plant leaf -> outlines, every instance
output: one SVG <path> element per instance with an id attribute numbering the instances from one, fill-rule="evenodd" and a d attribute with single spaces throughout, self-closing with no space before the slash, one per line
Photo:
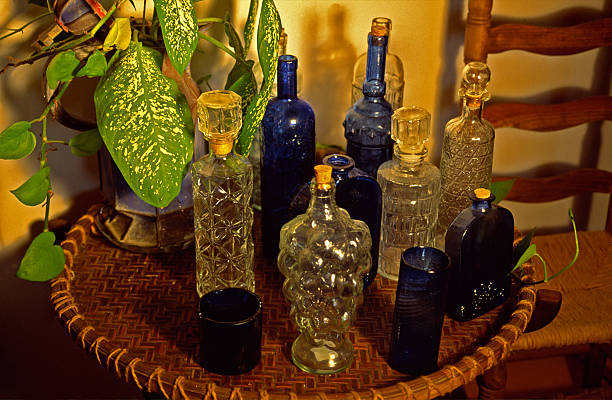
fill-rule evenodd
<path id="1" fill-rule="evenodd" d="M 247 54 L 251 43 L 255 27 L 255 22 L 257 17 L 257 13 L 259 5 L 259 0 L 251 0 L 250 2 L 249 11 L 243 34 L 245 54 Z"/>
<path id="2" fill-rule="evenodd" d="M 229 12 L 227 12 L 224 21 L 224 27 L 225 33 L 228 38 L 229 45 L 232 47 L 235 53 L 239 58 L 244 60 L 246 56 L 244 48 L 236 31 L 230 21 L 230 17 Z"/>
<path id="3" fill-rule="evenodd" d="M 9 160 L 20 159 L 25 157 L 32 153 L 36 145 L 36 136 L 29 130 L 31 127 L 31 122 L 27 121 L 20 121 L 13 124 L 0 133 L 0 159 L 5 159 Z"/>
<path id="4" fill-rule="evenodd" d="M 494 204 L 496 204 L 503 200 L 509 193 L 516 179 L 512 177 L 512 179 L 501 181 L 491 183 L 491 192 L 495 197 Z"/>
<path id="5" fill-rule="evenodd" d="M 72 154 L 83 157 L 89 156 L 96 153 L 99 150 L 103 143 L 102 139 L 99 132 L 98 128 L 82 132 L 75 136 L 70 139 L 69 144 Z"/>
<path id="6" fill-rule="evenodd" d="M 536 246 L 535 244 L 531 244 L 527 249 L 520 257 L 510 272 L 514 271 L 536 254 L 537 250 L 536 251 Z"/>
<path id="7" fill-rule="evenodd" d="M 81 62 L 76 57 L 75 53 L 71 50 L 67 50 L 56 55 L 50 62 L 46 70 L 46 77 L 49 88 L 56 89 L 59 82 L 70 82 L 74 76 L 74 72 Z"/>
<path id="8" fill-rule="evenodd" d="M 516 265 L 516 264 L 522 255 L 529 246 L 533 237 L 535 232 L 535 228 L 533 228 L 529 233 L 520 240 L 516 247 L 514 247 L 513 252 L 513 264 Z"/>
<path id="9" fill-rule="evenodd" d="M 65 259 L 63 251 L 61 247 L 54 244 L 56 235 L 52 232 L 42 232 L 34 238 L 26 251 L 16 275 L 20 278 L 25 280 L 42 282 L 47 281 L 56 277 L 62 272 L 65 263 Z"/>
<path id="10" fill-rule="evenodd" d="M 196 13 L 191 0 L 154 0 L 155 7 L 161 26 L 166 51 L 175 69 L 182 75 L 185 69 L 190 61 L 198 41 L 198 25 Z"/>
<path id="11" fill-rule="evenodd" d="M 114 21 L 104 41 L 103 48 L 105 52 L 109 51 L 114 47 L 119 50 L 123 50 L 127 49 L 131 40 L 131 26 L 129 18 L 121 17 L 117 17 Z"/>
<path id="12" fill-rule="evenodd" d="M 35 206 L 42 203 L 45 200 L 50 187 L 49 175 L 50 171 L 49 167 L 45 166 L 38 171 L 19 187 L 16 189 L 11 191 L 21 203 L 30 206 Z"/>
<path id="13" fill-rule="evenodd" d="M 241 132 L 236 143 L 235 149 L 238 153 L 246 156 L 249 152 L 252 139 L 260 124 L 263 117 L 273 84 L 276 72 L 278 57 L 278 44 L 280 37 L 281 23 L 279 15 L 274 3 L 272 0 L 263 0 L 258 29 L 257 36 L 259 60 L 264 75 L 264 81 L 259 92 L 248 106 Z"/>
<path id="14" fill-rule="evenodd" d="M 84 76 L 92 78 L 93 77 L 98 77 L 104 75 L 107 68 L 107 62 L 105 56 L 100 51 L 96 50 L 89 56 L 86 63 L 77 73 L 76 77 L 82 77 Z"/>
<path id="15" fill-rule="evenodd" d="M 233 91 L 240 95 L 242 100 L 242 114 L 244 119 L 246 113 L 249 105 L 257 93 L 257 84 L 252 69 L 255 61 L 249 60 L 245 63 L 238 61 L 237 60 L 233 68 L 230 72 L 224 89 Z"/>
<path id="16" fill-rule="evenodd" d="M 192 158 L 193 144 L 193 128 L 189 108 L 184 97 L 179 91 L 175 81 L 164 76 L 160 69 L 162 58 L 160 53 L 137 42 L 131 42 L 130 46 L 112 65 L 97 86 L 94 97 L 98 127 L 102 138 L 108 150 L 128 184 L 137 195 L 147 203 L 156 207 L 165 207 L 177 196 L 188 164 Z"/>

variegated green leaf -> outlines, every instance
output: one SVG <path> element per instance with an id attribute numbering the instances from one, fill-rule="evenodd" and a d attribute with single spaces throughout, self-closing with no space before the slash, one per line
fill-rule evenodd
<path id="1" fill-rule="evenodd" d="M 257 13 L 259 5 L 259 0 L 251 0 L 250 3 L 249 11 L 243 34 L 245 54 L 248 53 L 252 39 L 255 28 L 255 24 L 257 16 Z"/>
<path id="2" fill-rule="evenodd" d="M 133 42 L 109 68 L 106 74 L 99 83 L 94 96 L 98 128 L 108 150 L 128 184 L 141 199 L 156 207 L 166 207 L 179 192 L 182 180 L 192 156 L 193 130 L 188 106 L 184 97 L 179 91 L 176 82 L 162 75 L 160 68 L 162 60 L 160 53 L 137 42 Z"/>
<path id="3" fill-rule="evenodd" d="M 236 151 L 243 155 L 248 155 L 252 139 L 260 124 L 266 108 L 272 88 L 276 72 L 276 68 L 278 59 L 278 44 L 280 37 L 281 24 L 280 17 L 273 1 L 271 0 L 263 0 L 259 22 L 257 36 L 258 52 L 260 64 L 264 75 L 264 81 L 259 92 L 250 103 L 243 121 L 243 126 L 235 147 Z"/>
<path id="4" fill-rule="evenodd" d="M 246 57 L 246 53 L 238 35 L 230 20 L 230 15 L 228 11 L 224 19 L 224 28 L 227 38 L 228 36 L 228 41 L 229 45 L 233 48 L 235 53 L 240 59 L 244 59 Z"/>
<path id="5" fill-rule="evenodd" d="M 198 38 L 198 25 L 196 13 L 191 0 L 154 0 L 155 7 L 160 23 L 164 39 L 165 47 L 167 53 L 175 69 L 182 75 L 185 69 L 190 61 L 197 44 Z"/>

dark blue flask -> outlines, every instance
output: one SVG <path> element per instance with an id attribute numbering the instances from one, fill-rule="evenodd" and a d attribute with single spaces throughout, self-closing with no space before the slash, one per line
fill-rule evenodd
<path id="1" fill-rule="evenodd" d="M 263 249 L 267 256 L 274 257 L 278 254 L 279 236 L 281 227 L 290 220 L 289 207 L 291 200 L 301 185 L 310 180 L 315 161 L 315 122 L 314 113 L 309 104 L 297 97 L 297 57 L 290 55 L 281 55 L 278 60 L 277 79 L 277 96 L 268 103 L 262 122 L 262 148 L 261 171 Z"/>
<path id="2" fill-rule="evenodd" d="M 354 159 L 356 167 L 363 170 L 372 177 L 376 177 L 378 166 L 392 157 L 393 149 L 393 142 L 390 136 L 392 107 L 385 99 L 386 84 L 384 80 L 387 43 L 388 39 L 388 30 L 381 26 L 375 26 L 368 36 L 368 46 L 366 78 L 363 84 L 363 98 L 357 101 L 347 113 L 343 124 L 347 141 L 347 154 Z"/>
<path id="3" fill-rule="evenodd" d="M 451 260 L 452 265 L 447 306 L 447 315 L 457 321 L 469 321 L 489 311 L 504 302 L 509 294 L 511 283 L 510 271 L 512 267 L 513 253 L 514 221 L 511 211 L 491 203 L 495 198 L 489 190 L 480 188 L 470 193 L 471 207 L 464 209 L 455 219 L 448 228 L 445 239 L 445 250 Z"/>

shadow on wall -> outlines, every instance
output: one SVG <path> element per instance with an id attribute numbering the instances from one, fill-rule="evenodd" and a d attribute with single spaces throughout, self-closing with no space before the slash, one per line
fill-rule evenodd
<path id="1" fill-rule="evenodd" d="M 303 93 L 303 98 L 310 103 L 316 114 L 316 137 L 318 143 L 335 144 L 345 147 L 344 131 L 342 124 L 347 110 L 351 105 L 351 86 L 353 66 L 357 57 L 355 48 L 346 36 L 347 7 L 337 4 L 332 4 L 327 10 L 327 29 L 321 26 L 320 13 L 316 13 L 311 9 L 303 18 L 302 30 L 309 33 L 309 40 L 303 42 L 302 55 L 305 70 L 313 72 L 304 76 Z M 326 32 L 326 37 L 320 37 L 322 32 Z"/>

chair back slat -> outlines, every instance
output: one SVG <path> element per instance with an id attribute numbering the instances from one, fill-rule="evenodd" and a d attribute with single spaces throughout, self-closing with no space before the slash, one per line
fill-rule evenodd
<path id="1" fill-rule="evenodd" d="M 487 53 L 498 53 L 509 50 L 521 50 L 544 55 L 565 55 L 574 54 L 599 47 L 612 46 L 612 18 L 605 18 L 567 27 L 545 27 L 521 24 L 501 24 L 488 30 Z"/>
<path id="2" fill-rule="evenodd" d="M 612 96 L 593 96 L 565 103 L 547 104 L 507 103 L 492 104 L 485 107 L 484 118 L 497 128 L 502 127 L 510 127 L 527 130 L 540 131 L 554 131 L 594 121 L 612 120 Z"/>

